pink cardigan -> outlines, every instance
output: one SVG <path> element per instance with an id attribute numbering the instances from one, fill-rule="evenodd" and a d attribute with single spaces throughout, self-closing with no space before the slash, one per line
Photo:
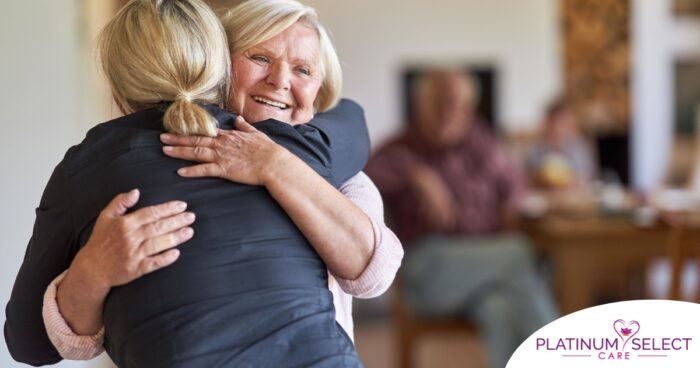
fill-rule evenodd
<path id="1" fill-rule="evenodd" d="M 381 197 L 376 187 L 366 174 L 360 172 L 341 186 L 340 191 L 366 214 L 371 219 L 374 235 L 374 252 L 366 268 L 356 280 L 347 280 L 329 274 L 329 288 L 333 295 L 337 321 L 353 341 L 352 297 L 370 298 L 379 296 L 386 291 L 393 281 L 403 256 L 403 250 L 401 244 L 393 232 L 384 224 L 383 207 Z M 60 313 L 56 299 L 56 290 L 64 276 L 65 272 L 55 279 L 48 287 L 44 297 L 43 316 L 49 337 L 63 358 L 77 360 L 89 360 L 100 354 L 103 350 L 104 326 L 96 335 L 77 335 L 71 329 Z"/>

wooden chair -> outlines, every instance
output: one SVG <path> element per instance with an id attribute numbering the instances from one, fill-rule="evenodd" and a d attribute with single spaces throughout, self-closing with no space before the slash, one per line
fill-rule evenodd
<path id="1" fill-rule="evenodd" d="M 414 352 L 417 340 L 422 336 L 430 334 L 441 333 L 467 332 L 471 334 L 478 334 L 477 328 L 473 323 L 460 319 L 435 319 L 419 318 L 406 307 L 401 294 L 401 287 L 400 282 L 397 277 L 391 303 L 392 316 L 395 333 L 398 341 L 398 362 L 397 366 L 400 368 L 408 368 L 412 367 L 415 359 L 413 352 Z"/>
<path id="2" fill-rule="evenodd" d="M 682 275 L 686 262 L 693 257 L 698 255 L 698 234 L 700 223 L 697 215 L 682 214 L 680 215 L 676 214 L 674 217 L 666 221 L 670 227 L 670 231 L 668 245 L 668 252 L 671 264 L 671 282 L 669 294 L 669 299 L 674 300 L 682 300 Z M 700 287 L 697 287 L 693 302 L 700 302 Z"/>

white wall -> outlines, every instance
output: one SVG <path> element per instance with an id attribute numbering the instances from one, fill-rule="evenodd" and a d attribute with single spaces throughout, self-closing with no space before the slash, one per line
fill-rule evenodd
<path id="1" fill-rule="evenodd" d="M 671 63 L 672 59 L 670 44 L 667 40 L 671 29 L 669 10 L 669 1 L 665 0 L 654 1 L 634 0 L 632 4 L 632 32 L 633 36 L 632 59 L 632 108 L 634 112 L 632 128 L 632 164 L 633 182 L 636 187 L 646 190 L 652 189 L 658 185 L 663 177 L 669 154 L 671 133 L 672 105 L 671 101 L 672 85 Z"/>
<path id="2" fill-rule="evenodd" d="M 674 102 L 673 69 L 676 58 L 700 57 L 700 24 L 697 19 L 680 18 L 672 15 L 671 0 L 633 0 L 632 28 L 633 40 L 632 103 L 634 114 L 632 128 L 632 156 L 633 182 L 636 187 L 647 191 L 657 189 L 662 183 L 667 171 L 673 140 Z"/>
<path id="3" fill-rule="evenodd" d="M 0 261 L 0 306 L 5 307 L 32 230 L 35 208 L 50 174 L 69 146 L 80 141 L 86 126 L 81 100 L 80 73 L 84 72 L 83 53 L 79 46 L 78 0 L 34 0 L 30 1 L 16 1 L 4 5 L 0 17 L 0 42 L 2 53 L 0 65 L 0 122 L 3 131 L 0 135 L 0 170 L 2 179 L 0 186 L 0 233 L 3 238 Z M 0 367 L 24 366 L 12 360 L 3 339 L 0 349 Z M 63 363 L 58 367 L 105 367 L 105 362 Z"/>
<path id="4" fill-rule="evenodd" d="M 331 31 L 344 67 L 345 83 L 344 94 L 357 100 L 365 107 L 374 144 L 385 139 L 401 127 L 401 74 L 403 66 L 420 62 L 441 63 L 492 62 L 499 66 L 500 116 L 507 130 L 531 129 L 540 118 L 545 105 L 560 91 L 561 84 L 559 37 L 558 28 L 559 11 L 556 0 L 472 0 L 466 1 L 444 0 L 363 0 L 343 1 L 309 0 L 304 2 L 318 9 L 321 20 Z"/>

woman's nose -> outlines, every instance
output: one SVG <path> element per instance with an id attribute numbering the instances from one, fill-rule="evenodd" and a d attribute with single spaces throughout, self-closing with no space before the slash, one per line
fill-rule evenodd
<path id="1" fill-rule="evenodd" d="M 291 85 L 290 73 L 288 69 L 284 63 L 277 63 L 271 69 L 270 73 L 266 79 L 267 83 L 273 86 L 277 90 L 289 90 Z"/>

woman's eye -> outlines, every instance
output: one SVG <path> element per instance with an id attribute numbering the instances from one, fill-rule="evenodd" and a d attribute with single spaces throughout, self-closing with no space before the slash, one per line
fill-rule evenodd
<path id="1" fill-rule="evenodd" d="M 267 56 L 257 55 L 255 55 L 251 57 L 252 60 L 263 63 L 267 63 L 269 62 L 269 58 L 265 57 Z"/>
<path id="2" fill-rule="evenodd" d="M 307 75 L 307 76 L 311 75 L 311 73 L 310 69 L 304 67 L 301 67 L 297 68 L 297 70 L 300 74 Z"/>

